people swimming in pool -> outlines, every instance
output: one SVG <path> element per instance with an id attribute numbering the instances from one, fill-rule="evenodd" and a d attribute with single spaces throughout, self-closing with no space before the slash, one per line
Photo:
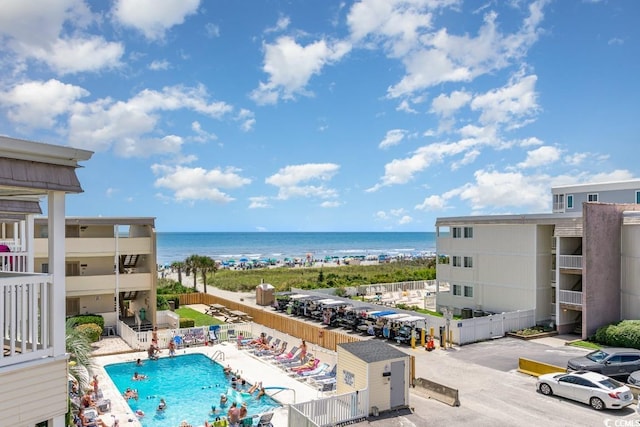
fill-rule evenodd
<path id="1" fill-rule="evenodd" d="M 142 380 L 147 379 L 147 376 L 142 374 L 137 373 L 139 372 L 134 372 L 134 374 L 131 380 L 138 381 Z"/>
<path id="2" fill-rule="evenodd" d="M 253 394 L 255 391 L 259 390 L 262 386 L 262 382 L 257 382 L 250 387 L 248 391 L 249 394 Z"/>
<path id="3" fill-rule="evenodd" d="M 221 407 L 225 407 L 227 404 L 227 398 L 226 394 L 223 393 L 222 395 L 221 393 L 219 405 Z"/>
<path id="4" fill-rule="evenodd" d="M 164 398 L 161 398 L 159 404 L 157 408 L 157 411 L 162 412 L 166 410 L 167 406 L 166 402 Z"/>
<path id="5" fill-rule="evenodd" d="M 260 399 L 262 397 L 266 394 L 265 388 L 261 386 L 258 393 L 256 397 L 256 400 Z"/>

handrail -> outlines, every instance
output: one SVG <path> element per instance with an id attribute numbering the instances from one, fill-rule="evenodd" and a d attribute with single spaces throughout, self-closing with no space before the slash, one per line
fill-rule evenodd
<path id="1" fill-rule="evenodd" d="M 220 355 L 223 362 L 225 359 L 225 353 L 220 350 L 216 350 L 211 357 L 212 362 L 213 361 L 217 360 Z"/>

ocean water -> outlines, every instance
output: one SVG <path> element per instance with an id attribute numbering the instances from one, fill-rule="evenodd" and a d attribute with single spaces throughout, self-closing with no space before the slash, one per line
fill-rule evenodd
<path id="1" fill-rule="evenodd" d="M 313 260 L 321 260 L 326 257 L 365 256 L 377 256 L 383 254 L 390 257 L 403 256 L 421 257 L 435 254 L 435 232 L 429 232 L 218 232 L 198 233 L 194 232 L 157 232 L 158 266 L 169 264 L 174 261 L 183 261 L 192 254 L 208 256 L 217 260 L 263 259 L 268 258 L 280 260 L 287 258 L 305 258 L 309 253 Z"/>

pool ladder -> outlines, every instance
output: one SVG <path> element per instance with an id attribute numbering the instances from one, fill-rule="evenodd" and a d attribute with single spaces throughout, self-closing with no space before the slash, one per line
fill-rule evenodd
<path id="1" fill-rule="evenodd" d="M 216 350 L 211 357 L 211 360 L 215 361 L 215 360 L 219 359 L 223 361 L 225 360 L 225 354 L 220 350 Z"/>

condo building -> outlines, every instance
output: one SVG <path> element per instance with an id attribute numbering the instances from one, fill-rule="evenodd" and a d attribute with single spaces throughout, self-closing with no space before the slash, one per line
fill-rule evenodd
<path id="1" fill-rule="evenodd" d="M 64 427 L 68 404 L 68 358 L 66 353 L 65 326 L 65 204 L 66 198 L 83 191 L 75 171 L 82 163 L 90 159 L 93 153 L 88 151 L 5 137 L 0 136 L 0 222 L 6 237 L 0 244 L 0 330 L 3 340 L 3 351 L 0 355 L 0 426 L 32 427 L 38 425 L 53 427 Z M 41 203 L 46 204 L 48 233 L 46 256 L 41 261 L 47 265 L 46 272 L 37 272 L 35 266 L 35 216 L 42 213 Z"/>
<path id="2" fill-rule="evenodd" d="M 464 317 L 521 310 L 535 310 L 536 323 L 550 325 L 561 333 L 574 333 L 583 338 L 593 335 L 599 327 L 625 319 L 636 319 L 640 310 L 640 180 L 625 181 L 552 187 L 552 212 L 545 214 L 497 215 L 436 218 L 437 282 L 439 288 L 449 287 L 449 291 L 437 292 L 437 310 L 451 309 L 456 314 Z"/>

